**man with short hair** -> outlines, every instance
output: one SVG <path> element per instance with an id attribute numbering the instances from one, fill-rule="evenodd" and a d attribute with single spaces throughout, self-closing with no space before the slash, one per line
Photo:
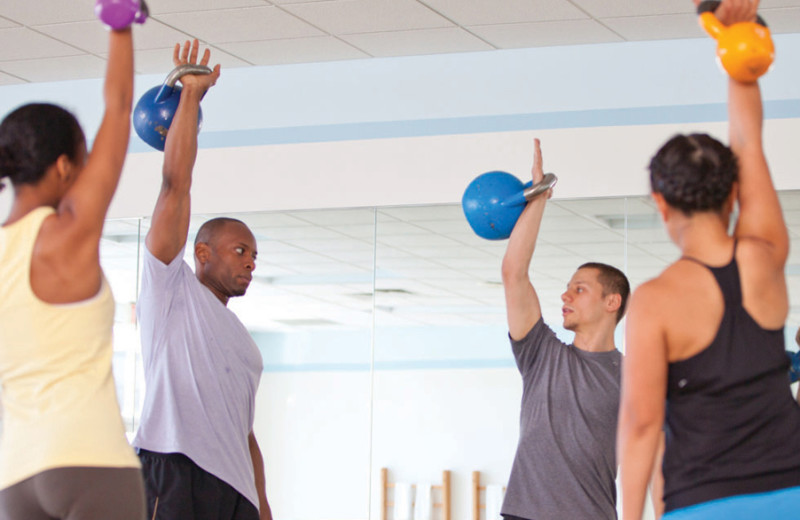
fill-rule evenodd
<path id="1" fill-rule="evenodd" d="M 523 382 L 519 444 L 513 464 L 502 511 L 507 520 L 616 519 L 616 478 L 615 441 L 620 392 L 621 353 L 615 348 L 614 331 L 624 312 L 630 289 L 625 275 L 614 267 L 599 263 L 583 264 L 574 274 L 562 296 L 563 327 L 575 333 L 572 345 L 561 342 L 543 320 L 539 301 L 528 274 L 546 203 L 552 192 L 548 192 L 529 202 L 511 233 L 502 268 L 511 345 Z M 532 174 L 534 183 L 541 181 L 544 176 L 539 142 L 536 138 Z"/>
<path id="2" fill-rule="evenodd" d="M 190 221 L 190 191 L 192 172 L 197 152 L 197 128 L 200 99 L 219 77 L 219 65 L 209 75 L 183 75 L 181 99 L 166 139 L 162 185 L 146 240 L 141 292 L 137 308 L 140 326 L 146 390 L 140 426 L 133 443 L 139 452 L 148 500 L 148 518 L 171 520 L 272 520 L 266 496 L 263 460 L 253 430 L 256 393 L 262 371 L 261 354 L 246 328 L 227 307 L 229 298 L 244 295 L 251 281 L 257 254 L 256 238 L 242 221 L 220 217 L 206 222 L 198 231 L 194 246 L 195 273 L 183 259 Z M 174 64 L 197 63 L 198 41 L 175 47 Z M 207 49 L 200 63 L 206 66 L 210 57 Z"/>

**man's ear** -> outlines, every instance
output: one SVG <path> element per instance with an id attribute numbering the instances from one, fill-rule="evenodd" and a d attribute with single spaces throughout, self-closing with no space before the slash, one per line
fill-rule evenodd
<path id="1" fill-rule="evenodd" d="M 210 255 L 210 249 L 209 245 L 203 242 L 200 242 L 195 245 L 195 255 L 198 260 L 201 264 L 205 264 L 207 262 Z"/>
<path id="2" fill-rule="evenodd" d="M 620 307 L 622 302 L 622 298 L 620 294 L 609 294 L 606 298 L 606 309 L 608 312 L 612 312 L 616 314 Z"/>

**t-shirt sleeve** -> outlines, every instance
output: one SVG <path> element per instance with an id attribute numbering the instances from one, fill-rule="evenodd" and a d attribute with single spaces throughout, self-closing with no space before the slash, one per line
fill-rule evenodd
<path id="1" fill-rule="evenodd" d="M 545 355 L 542 351 L 546 348 L 545 344 L 554 341 L 561 343 L 553 332 L 540 317 L 525 337 L 519 340 L 514 340 L 509 336 L 514 357 L 519 370 L 523 375 L 534 366 L 537 361 Z"/>
<path id="2" fill-rule="evenodd" d="M 178 286 L 183 276 L 186 276 L 185 270 L 191 271 L 183 259 L 184 249 L 182 249 L 170 263 L 166 264 L 157 258 L 145 247 L 143 257 L 141 288 L 136 308 L 142 334 L 143 345 L 150 342 L 144 341 L 146 335 L 154 333 L 158 328 L 158 323 L 166 317 Z"/>

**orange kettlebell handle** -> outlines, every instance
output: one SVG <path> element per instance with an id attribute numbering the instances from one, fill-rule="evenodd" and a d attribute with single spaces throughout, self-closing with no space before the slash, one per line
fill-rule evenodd
<path id="1" fill-rule="evenodd" d="M 708 11 L 709 12 L 704 12 L 699 15 L 699 21 L 700 25 L 710 36 L 716 40 L 718 40 L 724 31 L 725 27 L 712 12 Z"/>

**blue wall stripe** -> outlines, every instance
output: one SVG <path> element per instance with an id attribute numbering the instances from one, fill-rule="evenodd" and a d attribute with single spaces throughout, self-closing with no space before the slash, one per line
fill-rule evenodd
<path id="1" fill-rule="evenodd" d="M 337 125 L 307 126 L 208 132 L 200 132 L 199 146 L 206 149 L 235 147 L 377 139 L 533 130 L 593 127 L 718 122 L 727 120 L 727 109 L 724 103 L 708 104 L 629 108 L 483 116 L 405 121 L 353 123 Z M 765 118 L 772 119 L 800 118 L 800 100 L 765 101 Z M 132 140 L 130 152 L 153 151 L 137 137 Z"/>
<path id="2" fill-rule="evenodd" d="M 375 367 L 376 371 L 395 370 L 433 370 L 468 369 L 516 368 L 514 359 L 457 359 L 455 360 L 416 360 L 404 361 L 376 362 Z M 369 372 L 370 368 L 369 363 L 302 363 L 298 364 L 265 364 L 263 371 L 267 373 L 327 372 Z"/>

